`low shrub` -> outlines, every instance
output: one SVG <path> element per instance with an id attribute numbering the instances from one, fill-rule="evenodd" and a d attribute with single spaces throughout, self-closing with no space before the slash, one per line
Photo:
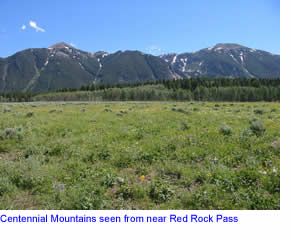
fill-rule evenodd
<path id="1" fill-rule="evenodd" d="M 183 108 L 177 107 L 179 108 L 173 107 L 172 106 L 171 110 L 174 111 L 186 114 L 189 114 L 189 112 Z"/>
<path id="2" fill-rule="evenodd" d="M 231 127 L 225 124 L 223 124 L 220 128 L 220 133 L 224 135 L 229 136 L 233 134 L 233 131 Z"/>
<path id="3" fill-rule="evenodd" d="M 135 160 L 141 163 L 145 163 L 152 164 L 155 160 L 159 160 L 160 156 L 161 158 L 160 152 L 156 151 L 146 152 L 144 152 L 143 151 L 138 153 Z"/>
<path id="4" fill-rule="evenodd" d="M 16 127 L 14 128 L 7 128 L 2 131 L 0 131 L 0 139 L 4 140 L 7 139 L 21 139 L 23 136 L 23 128 L 21 127 Z"/>
<path id="5" fill-rule="evenodd" d="M 241 135 L 245 137 L 248 137 L 253 135 L 253 132 L 248 128 L 244 128 L 242 131 Z"/>
<path id="6" fill-rule="evenodd" d="M 128 111 L 122 110 L 121 110 L 115 114 L 118 116 L 122 116 L 128 113 L 126 112 Z"/>
<path id="7" fill-rule="evenodd" d="M 181 124 L 181 128 L 182 130 L 186 130 L 190 129 L 190 127 L 187 121 L 186 120 L 182 120 Z"/>
<path id="8" fill-rule="evenodd" d="M 261 136 L 265 133 L 266 129 L 264 123 L 259 119 L 252 119 L 254 120 L 250 120 L 250 128 L 253 133 L 257 136 Z"/>
<path id="9" fill-rule="evenodd" d="M 8 177 L 2 176 L 0 178 L 0 197 L 7 193 L 9 193 L 15 190 L 15 187 L 11 182 Z"/>
<path id="10" fill-rule="evenodd" d="M 131 187 L 127 184 L 123 184 L 123 186 L 122 184 L 116 193 L 118 197 L 122 199 L 127 200 L 134 197 L 134 193 L 132 187 Z"/>
<path id="11" fill-rule="evenodd" d="M 169 186 L 166 182 L 156 181 L 154 182 L 152 182 L 150 186 L 149 195 L 152 200 L 157 203 L 162 203 L 167 201 L 174 196 L 174 192 Z"/>
<path id="12" fill-rule="evenodd" d="M 102 185 L 107 187 L 110 188 L 114 186 L 117 182 L 118 178 L 117 180 L 117 175 L 113 172 L 109 170 L 106 170 L 103 174 L 103 176 L 101 182 Z"/>
<path id="13" fill-rule="evenodd" d="M 70 187 L 69 189 L 63 192 L 56 192 L 55 195 L 55 201 L 59 204 L 59 208 L 61 209 L 68 210 L 94 210 L 102 208 L 103 203 L 104 195 L 103 189 L 98 185 L 92 183 L 90 184 L 86 184 L 82 182 L 80 183 Z"/>
<path id="14" fill-rule="evenodd" d="M 49 179 L 45 174 L 46 174 L 45 169 L 42 168 L 39 161 L 35 158 L 29 158 L 24 162 L 20 162 L 16 164 L 11 166 L 9 170 L 9 180 L 15 185 L 19 188 L 26 190 L 31 190 L 32 193 L 41 192 L 47 191 L 46 186 L 48 185 Z"/>
<path id="15" fill-rule="evenodd" d="M 177 108 L 176 111 L 181 113 L 188 114 L 190 113 L 186 110 L 182 108 Z"/>
<path id="16" fill-rule="evenodd" d="M 26 114 L 26 117 L 30 117 L 34 116 L 34 112 L 30 111 Z"/>
<path id="17" fill-rule="evenodd" d="M 264 110 L 260 109 L 255 109 L 252 111 L 256 114 L 261 115 L 264 113 Z"/>

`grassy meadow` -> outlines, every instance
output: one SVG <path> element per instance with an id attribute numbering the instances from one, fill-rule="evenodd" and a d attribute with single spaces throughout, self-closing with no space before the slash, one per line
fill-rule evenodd
<path id="1" fill-rule="evenodd" d="M 105 103 L 84 102 L 68 103 L 34 103 L 0 103 L 0 209 L 260 209 L 280 209 L 280 103 L 255 102 L 251 103 L 168 102 L 164 103 L 113 102 Z"/>

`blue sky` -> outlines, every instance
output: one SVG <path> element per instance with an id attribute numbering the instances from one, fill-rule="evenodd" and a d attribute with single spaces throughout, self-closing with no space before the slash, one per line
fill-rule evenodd
<path id="1" fill-rule="evenodd" d="M 137 50 L 158 55 L 164 53 L 174 52 L 178 53 L 196 51 L 220 43 L 236 43 L 253 48 L 265 50 L 276 54 L 280 54 L 280 0 L 274 0 L 170 0 L 84 0 L 80 1 L 74 0 L 52 0 L 48 1 L 32 0 L 0 0 L 0 57 L 6 57 L 18 51 L 29 48 L 35 48 L 48 47 L 58 42 L 65 42 L 73 45 L 77 48 L 90 52 L 101 51 L 114 52 L 120 50 Z"/>

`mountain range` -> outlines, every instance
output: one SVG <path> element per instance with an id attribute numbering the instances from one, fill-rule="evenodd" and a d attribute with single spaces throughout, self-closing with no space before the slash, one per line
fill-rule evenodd
<path id="1" fill-rule="evenodd" d="M 78 88 L 83 85 L 103 83 L 144 82 L 153 80 L 186 78 L 197 77 L 220 77 L 233 78 L 237 77 L 246 78 L 278 78 L 280 75 L 280 56 L 264 51 L 250 48 L 237 44 L 228 43 L 224 44 L 218 44 L 212 47 L 202 49 L 198 51 L 179 54 L 173 53 L 156 56 L 143 53 L 139 51 L 118 51 L 114 53 L 109 53 L 101 51 L 93 53 L 86 52 L 75 48 L 63 42 L 54 45 L 48 48 L 38 48 L 26 49 L 6 58 L 0 58 L 0 92 L 41 91 L 48 91 L 60 88 Z"/>

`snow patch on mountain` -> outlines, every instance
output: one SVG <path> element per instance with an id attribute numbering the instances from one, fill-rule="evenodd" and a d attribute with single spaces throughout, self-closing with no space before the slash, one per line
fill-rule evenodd
<path id="1" fill-rule="evenodd" d="M 215 51 L 219 51 L 223 49 L 222 47 L 218 47 L 213 50 Z"/>
<path id="2" fill-rule="evenodd" d="M 78 62 L 80 66 L 83 70 L 85 70 L 83 66 L 80 62 Z"/>
<path id="3" fill-rule="evenodd" d="M 243 55 L 238 56 L 240 57 L 242 64 L 244 64 L 244 60 Z"/>
<path id="4" fill-rule="evenodd" d="M 249 72 L 243 65 L 243 70 L 252 78 L 255 76 L 250 73 Z"/>
<path id="5" fill-rule="evenodd" d="M 176 61 L 177 56 L 176 54 L 173 58 L 172 63 L 170 64 L 174 64 Z"/>
<path id="6" fill-rule="evenodd" d="M 235 62 L 239 63 L 236 59 L 231 53 L 230 55 L 233 59 Z"/>
<path id="7" fill-rule="evenodd" d="M 179 60 L 183 63 L 182 72 L 185 72 L 185 70 L 187 63 L 187 58 L 184 59 L 182 58 Z"/>

